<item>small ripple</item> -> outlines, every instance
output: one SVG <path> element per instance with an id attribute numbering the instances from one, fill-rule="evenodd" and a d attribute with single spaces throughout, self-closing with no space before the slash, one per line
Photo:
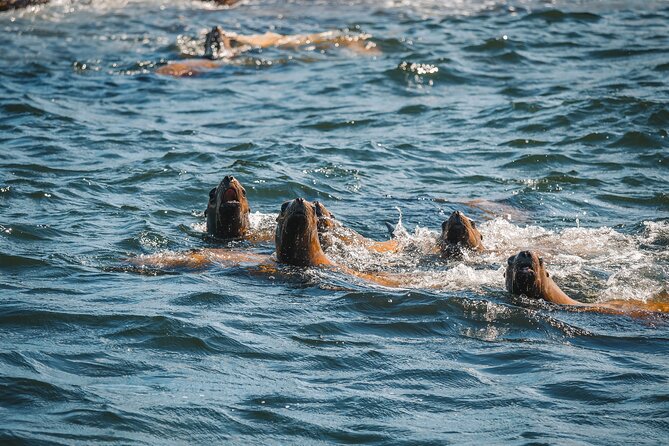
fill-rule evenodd
<path id="1" fill-rule="evenodd" d="M 432 109 L 424 105 L 420 104 L 414 104 L 416 105 L 412 105 L 404 106 L 397 110 L 398 115 L 399 114 L 416 115 L 424 113 Z"/>
<path id="2" fill-rule="evenodd" d="M 75 375 L 80 375 L 92 377 L 109 377 L 130 376 L 147 372 L 159 372 L 165 370 L 161 367 L 155 366 L 147 364 L 141 361 L 130 361 L 122 359 L 103 353 L 83 353 L 70 355 L 62 354 L 52 354 L 47 358 L 41 360 L 41 362 L 56 370 L 60 370 Z"/>
<path id="3" fill-rule="evenodd" d="M 571 166 L 581 164 L 580 162 L 568 156 L 560 154 L 551 154 L 535 155 L 529 154 L 531 155 L 525 155 L 501 166 L 504 168 L 526 166 L 539 166 L 562 165 Z"/>
<path id="4" fill-rule="evenodd" d="M 373 119 L 360 119 L 356 120 L 336 121 L 320 121 L 315 123 L 303 124 L 298 125 L 303 128 L 309 128 L 318 130 L 323 131 L 331 131 L 343 128 L 356 128 L 369 126 L 375 122 Z"/>
<path id="5" fill-rule="evenodd" d="M 511 147 L 519 148 L 528 147 L 538 147 L 545 146 L 551 143 L 547 141 L 536 140 L 530 139 L 513 139 L 515 140 L 508 141 L 502 144 Z"/>
<path id="6" fill-rule="evenodd" d="M 606 202 L 626 206 L 634 205 L 648 207 L 657 207 L 665 209 L 669 209 L 669 193 L 665 193 L 661 192 L 646 196 L 633 196 L 613 194 L 598 194 L 597 198 Z"/>
<path id="7" fill-rule="evenodd" d="M 627 396 L 621 395 L 616 391 L 610 390 L 602 384 L 596 382 L 588 381 L 573 380 L 558 383 L 545 385 L 541 387 L 542 392 L 549 397 L 561 400 L 576 401 L 590 405 L 602 405 L 619 403 L 625 400 Z"/>
<path id="8" fill-rule="evenodd" d="M 17 269 L 37 267 L 42 267 L 49 266 L 48 262 L 44 260 L 20 255 L 13 255 L 7 254 L 0 252 L 0 267 L 11 269 Z"/>
<path id="9" fill-rule="evenodd" d="M 263 353 L 254 349 L 210 326 L 199 326 L 176 319 L 163 316 L 154 316 L 152 317 L 135 317 L 120 323 L 117 327 L 123 327 L 107 335 L 110 339 L 125 340 L 125 344 L 137 348 L 142 348 L 198 354 L 224 353 L 241 355 L 263 357 Z"/>
<path id="10" fill-rule="evenodd" d="M 609 145 L 610 147 L 641 148 L 660 148 L 664 144 L 660 140 L 650 135 L 636 131 L 631 131 L 626 133 L 620 138 Z"/>
<path id="11" fill-rule="evenodd" d="M 172 300 L 175 305 L 186 306 L 190 307 L 192 306 L 213 307 L 231 304 L 238 304 L 244 302 L 239 297 L 231 295 L 212 292 L 198 292 L 179 297 Z"/>
<path id="12" fill-rule="evenodd" d="M 88 399 L 83 391 L 71 390 L 61 387 L 36 379 L 17 377 L 6 377 L 0 377 L 0 406 L 7 408 L 25 408 L 39 406 L 48 406 L 54 403 L 59 402 L 77 403 L 82 404 L 87 403 Z"/>
<path id="13" fill-rule="evenodd" d="M 651 54 L 663 54 L 669 52 L 665 49 L 655 48 L 633 49 L 629 48 L 615 48 L 611 49 L 590 51 L 589 55 L 595 58 L 602 59 L 622 58 L 626 58 L 635 56 Z"/>
<path id="14" fill-rule="evenodd" d="M 9 366 L 16 367 L 34 373 L 38 373 L 38 371 L 29 360 L 29 359 L 20 353 L 21 352 L 14 351 L 10 352 L 4 352 L 0 353 L 0 362 L 1 362 Z"/>
<path id="15" fill-rule="evenodd" d="M 601 16 L 593 13 L 585 12 L 566 12 L 556 9 L 548 9 L 543 11 L 533 12 L 523 16 L 521 20 L 543 20 L 549 23 L 554 23 L 566 21 L 583 22 L 596 22 L 602 19 Z"/>

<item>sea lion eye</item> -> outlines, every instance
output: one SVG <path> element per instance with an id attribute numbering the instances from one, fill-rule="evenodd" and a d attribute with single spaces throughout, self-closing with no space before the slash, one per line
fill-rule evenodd
<path id="1" fill-rule="evenodd" d="M 480 234 L 480 239 L 483 240 L 483 236 L 484 235 Z"/>
<path id="2" fill-rule="evenodd" d="M 539 257 L 539 263 L 542 267 L 544 264 L 544 262 L 542 257 Z"/>
<path id="3" fill-rule="evenodd" d="M 245 198 L 246 197 L 246 193 L 245 189 L 242 189 L 242 194 Z"/>

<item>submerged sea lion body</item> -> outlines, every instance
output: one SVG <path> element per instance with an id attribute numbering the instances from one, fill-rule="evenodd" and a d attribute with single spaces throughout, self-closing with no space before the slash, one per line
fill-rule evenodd
<path id="1" fill-rule="evenodd" d="M 442 223 L 442 232 L 439 238 L 438 243 L 440 254 L 442 258 L 456 258 L 461 257 L 464 249 L 468 249 L 477 252 L 482 252 L 484 249 L 482 242 L 483 237 L 478 230 L 475 223 L 460 211 L 454 211 L 448 219 Z"/>
<path id="2" fill-rule="evenodd" d="M 207 218 L 207 232 L 212 235 L 219 238 L 228 239 L 245 237 L 249 230 L 250 224 L 249 217 L 250 209 L 245 190 L 239 181 L 232 176 L 226 176 L 217 187 L 212 189 L 209 194 L 209 200 L 205 214 Z"/>

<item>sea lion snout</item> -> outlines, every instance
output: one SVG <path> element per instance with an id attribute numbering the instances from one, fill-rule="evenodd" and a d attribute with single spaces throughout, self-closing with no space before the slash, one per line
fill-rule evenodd
<path id="1" fill-rule="evenodd" d="M 238 202 L 240 201 L 240 195 L 246 196 L 245 190 L 234 176 L 225 176 L 221 183 L 221 186 L 224 190 L 222 199 L 223 203 Z"/>

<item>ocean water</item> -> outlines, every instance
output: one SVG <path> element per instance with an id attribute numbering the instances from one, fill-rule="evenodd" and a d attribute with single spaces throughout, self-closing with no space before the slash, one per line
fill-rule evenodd
<path id="1" fill-rule="evenodd" d="M 505 259 L 523 248 L 541 250 L 554 280 L 570 295 L 585 302 L 666 297 L 669 268 L 669 4 L 659 1 L 248 1 L 230 9 L 193 1 L 57 1 L 37 8 L 0 14 L 0 444 L 602 444 L 663 444 L 669 436 L 669 318 L 661 315 L 644 318 L 576 312 L 512 298 L 504 290 Z M 388 221 L 407 250 L 397 255 L 373 255 L 355 246 L 332 246 L 327 254 L 337 262 L 369 271 L 397 271 L 416 275 L 403 289 L 384 288 L 331 270 L 284 268 L 266 275 L 249 266 L 213 266 L 200 270 L 132 267 L 129 258 L 224 246 L 204 236 L 204 212 L 208 191 L 227 174 L 234 174 L 246 186 L 256 228 L 270 231 L 281 202 L 300 196 L 323 201 L 343 224 L 372 239 L 388 239 Z M 369 33 L 379 52 L 361 55 L 343 47 L 255 50 L 195 77 L 176 79 L 155 74 L 156 68 L 196 51 L 206 30 L 216 25 L 242 33 L 310 33 L 333 29 Z M 428 253 L 442 221 L 458 208 L 478 222 L 487 252 L 448 263 Z M 273 243 L 235 243 L 234 248 L 270 255 Z"/>

